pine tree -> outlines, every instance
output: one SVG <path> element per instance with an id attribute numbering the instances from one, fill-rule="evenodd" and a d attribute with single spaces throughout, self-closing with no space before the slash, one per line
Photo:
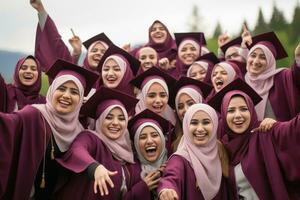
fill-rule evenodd
<path id="1" fill-rule="evenodd" d="M 284 16 L 282 11 L 279 10 L 275 4 L 276 3 L 274 3 L 272 16 L 270 21 L 269 26 L 273 31 L 277 31 L 286 30 L 287 26 L 287 22 Z"/>
<path id="2" fill-rule="evenodd" d="M 267 23 L 265 21 L 262 10 L 260 7 L 259 10 L 258 19 L 256 25 L 254 29 L 254 34 L 257 35 L 255 34 L 260 34 L 266 32 L 270 30 L 268 27 Z"/>
<path id="3" fill-rule="evenodd" d="M 214 33 L 213 34 L 213 38 L 218 38 L 218 37 L 222 32 L 222 28 L 220 23 L 218 20 Z"/>
<path id="4" fill-rule="evenodd" d="M 296 42 L 298 42 L 298 40 L 300 33 L 300 7 L 299 3 L 298 3 L 294 11 L 294 14 L 293 19 L 289 27 L 289 43 L 292 44 Z"/>

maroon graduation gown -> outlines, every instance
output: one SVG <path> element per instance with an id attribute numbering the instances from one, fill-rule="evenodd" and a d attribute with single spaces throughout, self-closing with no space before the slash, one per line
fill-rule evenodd
<path id="1" fill-rule="evenodd" d="M 286 121 L 290 120 L 297 115 L 300 111 L 300 67 L 297 67 L 295 62 L 290 69 L 286 69 L 280 72 L 274 76 L 274 86 L 270 89 L 268 98 L 269 100 L 277 121 Z"/>
<path id="2" fill-rule="evenodd" d="M 300 153 L 299 149 L 300 141 L 300 115 L 287 122 L 278 122 L 274 124 L 272 129 L 265 133 L 256 132 L 254 133 L 243 133 L 246 134 L 251 134 L 249 139 L 248 146 L 240 161 L 244 174 L 260 199 L 300 199 Z M 230 168 L 230 182 L 234 188 L 235 194 L 237 190 L 235 183 L 234 168 L 233 159 L 235 159 L 230 152 L 231 147 L 230 145 L 234 146 L 234 141 L 233 141 L 226 145 L 227 135 L 224 135 L 224 142 L 225 146 L 229 151 L 231 161 Z"/>
<path id="3" fill-rule="evenodd" d="M 55 191 L 55 199 L 72 199 L 76 200 L 87 199 L 91 200 L 96 199 L 109 199 L 111 200 L 120 199 L 122 194 L 120 190 L 122 181 L 122 177 L 121 164 L 118 160 L 114 159 L 111 152 L 101 140 L 101 139 L 94 134 L 88 131 L 84 131 L 79 134 L 73 142 L 69 149 L 62 158 L 56 160 L 64 167 L 72 172 L 68 180 L 60 179 L 58 180 L 58 184 L 61 188 Z M 110 176 L 114 184 L 114 188 L 108 187 L 109 191 L 109 195 L 101 197 L 99 190 L 97 194 L 94 194 L 94 180 L 90 179 L 87 175 L 86 169 L 93 163 L 97 163 L 101 164 L 111 171 L 115 171 L 119 172 L 114 176 Z"/>
<path id="4" fill-rule="evenodd" d="M 55 181 L 50 175 L 56 174 L 52 171 L 58 172 L 57 167 L 54 160 L 50 161 L 50 151 L 45 152 L 50 140 L 51 132 L 50 126 L 37 109 L 31 106 L 26 106 L 24 109 L 15 113 L 11 114 L 0 113 L 0 192 L 0 199 L 8 199 L 12 200 L 27 199 L 29 198 L 32 187 L 36 181 L 35 186 L 40 184 L 43 165 L 43 157 L 46 155 L 45 163 L 46 162 L 45 168 L 46 176 L 46 188 L 42 192 L 37 186 L 35 194 L 42 198 L 45 193 L 50 195 L 51 189 Z"/>
<path id="5" fill-rule="evenodd" d="M 164 171 L 163 176 L 159 184 L 158 189 L 158 193 L 164 189 L 174 189 L 177 193 L 180 200 L 204 200 L 203 196 L 200 189 L 196 185 L 196 178 L 193 170 L 191 166 L 188 161 L 184 158 L 178 155 L 172 155 L 168 161 L 166 169 Z M 215 196 L 214 200 L 218 199 L 223 200 L 229 199 L 229 193 L 225 178 L 223 176 L 218 194 Z"/>
<path id="6" fill-rule="evenodd" d="M 35 57 L 40 61 L 43 71 L 47 71 L 58 58 L 71 62 L 76 62 L 69 52 L 69 50 L 61 38 L 61 37 L 52 19 L 51 19 L 48 14 L 45 24 L 44 28 L 42 31 L 38 23 L 36 32 L 35 53 Z"/>

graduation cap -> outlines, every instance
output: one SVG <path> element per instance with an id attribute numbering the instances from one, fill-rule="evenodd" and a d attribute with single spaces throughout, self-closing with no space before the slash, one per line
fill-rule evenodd
<path id="1" fill-rule="evenodd" d="M 86 96 L 89 92 L 97 80 L 99 76 L 99 75 L 89 70 L 79 66 L 75 64 L 61 59 L 57 59 L 50 69 L 46 72 L 46 73 L 50 79 L 54 80 L 57 75 L 68 74 L 76 76 L 81 82 L 85 89 L 84 90 L 84 95 Z"/>
<path id="2" fill-rule="evenodd" d="M 212 63 L 214 65 L 220 62 L 220 61 L 216 55 L 212 52 L 208 52 L 210 53 L 205 54 L 198 58 L 195 62 L 200 61 L 208 61 Z"/>
<path id="3" fill-rule="evenodd" d="M 251 49 L 254 45 L 258 44 L 262 44 L 266 46 L 270 49 L 276 60 L 278 60 L 284 58 L 288 56 L 282 44 L 274 32 L 268 32 L 258 35 L 254 36 L 252 39 L 252 44 L 247 48 Z"/>
<path id="4" fill-rule="evenodd" d="M 169 132 L 173 127 L 173 126 L 170 122 L 159 115 L 153 112 L 148 109 L 145 109 L 145 110 L 136 115 L 128 121 L 128 129 L 130 134 L 130 138 L 133 140 L 134 140 L 134 136 L 138 127 L 144 123 L 147 122 L 153 122 L 154 124 L 158 124 L 159 126 L 162 130 L 161 130 L 164 135 L 167 135 Z"/>
<path id="5" fill-rule="evenodd" d="M 98 106 L 101 106 L 102 103 L 110 101 L 117 101 L 121 103 L 125 108 L 128 112 L 135 108 L 136 103 L 137 105 L 138 100 L 132 96 L 126 94 L 116 90 L 101 86 L 96 92 L 81 108 L 81 109 L 80 113 L 86 116 L 96 119 L 100 116 L 101 112 L 98 111 Z"/>
<path id="6" fill-rule="evenodd" d="M 213 87 L 212 86 L 200 81 L 187 77 L 181 76 L 179 80 L 178 80 L 170 93 L 170 97 L 169 104 L 174 110 L 175 108 L 175 99 L 178 92 L 182 87 L 187 86 L 192 86 L 198 88 L 200 92 L 201 90 L 201 95 L 203 98 L 204 99 L 208 96 L 211 91 Z"/>
<path id="7" fill-rule="evenodd" d="M 180 44 L 183 40 L 189 39 L 192 39 L 196 41 L 198 44 L 202 46 L 207 44 L 206 41 L 205 37 L 203 32 L 187 32 L 185 33 L 174 33 L 175 38 L 177 46 L 178 48 Z"/>
<path id="8" fill-rule="evenodd" d="M 212 97 L 208 102 L 208 104 L 214 108 L 214 109 L 220 113 L 221 113 L 221 107 L 223 100 L 223 98 L 226 94 L 227 93 L 231 91 L 238 90 L 243 92 L 249 96 L 252 99 L 254 106 L 258 104 L 262 99 L 251 86 L 250 86 L 245 82 L 242 80 L 238 78 L 239 79 L 236 79 L 232 82 L 226 86 Z"/>
<path id="9" fill-rule="evenodd" d="M 130 54 L 124 50 L 112 44 L 111 44 L 107 50 L 102 57 L 99 63 L 97 68 L 99 72 L 101 72 L 103 64 L 107 57 L 111 56 L 112 55 L 120 55 L 125 59 L 126 59 L 129 64 L 132 71 L 134 75 L 136 75 L 138 70 L 140 66 L 140 61 Z"/>
<path id="10" fill-rule="evenodd" d="M 235 46 L 240 47 L 240 46 L 242 42 L 242 37 L 238 37 L 234 39 L 221 46 L 220 48 L 224 54 L 224 56 L 228 48 Z"/>
<path id="11" fill-rule="evenodd" d="M 83 44 L 87 50 L 94 42 L 99 41 L 106 43 L 109 46 L 114 43 L 105 35 L 106 34 L 102 32 L 102 33 L 99 34 L 89 39 L 84 42 L 83 43 Z"/>
<path id="12" fill-rule="evenodd" d="M 176 82 L 176 79 L 166 73 L 160 69 L 156 67 L 153 67 L 142 73 L 130 81 L 130 83 L 140 89 L 142 88 L 142 85 L 145 79 L 152 76 L 158 76 L 165 80 L 166 84 L 168 85 L 169 89 L 169 91 Z"/>

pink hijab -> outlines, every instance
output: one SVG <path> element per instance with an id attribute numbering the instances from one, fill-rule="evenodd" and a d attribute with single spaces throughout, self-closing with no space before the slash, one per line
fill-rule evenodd
<path id="1" fill-rule="evenodd" d="M 208 105 L 204 104 L 193 104 L 187 111 L 184 117 L 183 122 L 183 136 L 178 147 L 178 150 L 174 153 L 183 157 L 190 163 L 196 177 L 197 185 L 199 186 L 202 193 L 205 199 L 213 199 L 217 194 L 219 190 L 221 184 L 222 174 L 221 162 L 218 156 L 217 133 L 218 123 L 218 118 L 217 114 L 213 108 Z M 189 136 L 189 127 L 191 120 L 194 114 L 199 111 L 203 111 L 207 113 L 210 117 L 212 121 L 213 125 L 213 129 L 211 137 L 207 143 L 202 146 L 195 146 L 191 140 Z"/>
<path id="2" fill-rule="evenodd" d="M 117 87 L 113 88 L 124 93 L 134 96 L 133 93 L 133 87 L 130 83 L 130 79 L 131 81 L 134 77 L 133 73 L 128 62 L 122 55 L 118 54 L 113 54 L 106 58 L 102 66 L 104 66 L 109 59 L 113 59 L 118 65 L 120 67 L 121 73 L 120 81 Z M 103 85 L 103 79 L 102 81 L 101 79 L 99 87 L 102 85 Z M 102 79 L 102 77 L 100 78 Z"/>
<path id="3" fill-rule="evenodd" d="M 130 163 L 134 163 L 134 158 L 130 139 L 128 129 L 127 131 L 128 116 L 127 112 L 123 106 L 118 105 L 114 104 L 107 107 L 102 113 L 96 121 L 96 129 L 95 127 L 96 132 L 92 131 L 95 135 L 96 135 L 105 143 L 112 153 L 115 158 L 121 161 L 129 162 Z M 107 137 L 102 133 L 101 128 L 106 117 L 113 108 L 120 108 L 124 114 L 126 123 L 126 126 L 122 135 L 122 136 L 115 140 L 112 140 Z"/>
<path id="4" fill-rule="evenodd" d="M 258 43 L 250 49 L 249 53 L 247 58 L 249 58 L 250 54 L 255 50 L 258 48 L 262 49 L 262 50 L 266 57 L 267 61 L 267 67 L 265 71 L 264 71 L 260 74 L 256 76 L 251 75 L 249 72 L 249 66 L 247 62 L 247 72 L 245 76 L 245 81 L 261 96 L 263 100 L 258 104 L 255 106 L 256 112 L 258 116 L 258 120 L 260 121 L 264 119 L 265 111 L 269 93 L 269 91 L 272 87 L 274 83 L 274 76 L 278 73 L 283 70 L 283 68 L 279 69 L 276 69 L 276 61 L 274 56 L 271 50 L 265 45 L 261 43 Z"/>
<path id="5" fill-rule="evenodd" d="M 180 89 L 177 94 L 175 98 L 175 102 L 176 110 L 178 110 L 177 105 L 178 107 L 179 102 L 179 98 L 182 94 L 186 94 L 191 97 L 194 101 L 196 103 L 201 103 L 203 102 L 203 98 L 201 93 L 198 90 L 194 89 L 192 85 L 188 85 L 190 86 L 185 86 Z"/>
<path id="6" fill-rule="evenodd" d="M 140 113 L 141 112 L 147 108 L 145 101 L 146 103 L 147 94 L 152 84 L 157 83 L 161 85 L 164 89 L 169 97 L 169 92 L 168 87 L 166 83 L 161 77 L 157 76 L 152 76 L 148 78 L 147 78 L 143 83 L 142 89 L 141 92 L 137 98 L 139 99 L 139 101 L 136 106 L 135 110 L 136 114 Z M 161 116 L 168 120 L 173 125 L 175 125 L 176 121 L 175 114 L 172 108 L 168 105 L 167 105 L 164 111 Z M 144 84 L 144 82 L 145 82 L 147 83 Z"/>
<path id="7" fill-rule="evenodd" d="M 91 69 L 90 66 L 89 62 L 88 61 L 88 56 L 89 54 L 96 44 L 100 44 L 99 43 L 107 50 L 109 46 L 108 45 L 108 44 L 102 41 L 98 40 L 98 41 L 93 42 L 89 47 L 87 50 L 87 53 L 83 64 L 85 69 L 87 69 L 91 70 L 96 73 L 98 74 L 98 71 L 96 70 Z"/>
<path id="8" fill-rule="evenodd" d="M 186 77 L 187 75 L 187 77 L 191 77 L 191 74 L 190 74 L 193 67 L 198 67 L 196 68 L 200 67 L 202 68 L 207 72 L 209 65 L 207 62 L 203 61 L 198 61 L 194 62 L 188 69 Z"/>
<path id="9" fill-rule="evenodd" d="M 39 110 L 50 126 L 54 137 L 58 147 L 63 152 L 67 151 L 70 145 L 79 133 L 84 130 L 84 129 L 80 123 L 78 118 L 80 109 L 83 101 L 84 92 L 84 88 L 80 80 L 76 77 L 72 75 L 68 74 L 64 74 L 55 78 L 48 90 L 46 98 L 46 104 L 34 104 L 33 106 Z M 68 114 L 62 115 L 56 112 L 52 104 L 53 96 L 58 87 L 68 81 L 73 81 L 76 85 L 78 87 L 79 91 L 80 100 L 74 111 Z"/>

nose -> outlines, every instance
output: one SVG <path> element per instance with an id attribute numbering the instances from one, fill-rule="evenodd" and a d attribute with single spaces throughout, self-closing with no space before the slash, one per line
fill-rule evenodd
<path id="1" fill-rule="evenodd" d="M 70 91 L 68 90 L 67 90 L 63 93 L 62 97 L 65 99 L 69 99 L 71 95 Z"/>
<path id="2" fill-rule="evenodd" d="M 109 75 L 114 75 L 113 69 L 110 68 L 107 73 Z"/>
<path id="3" fill-rule="evenodd" d="M 158 96 L 155 98 L 155 103 L 159 103 L 162 102 L 162 98 Z"/>
<path id="4" fill-rule="evenodd" d="M 146 143 L 149 144 L 153 143 L 153 138 L 151 136 L 147 136 Z"/>
<path id="5" fill-rule="evenodd" d="M 115 116 L 112 121 L 112 124 L 117 125 L 118 124 L 118 120 Z"/>
<path id="6" fill-rule="evenodd" d="M 202 123 L 199 123 L 196 130 L 199 132 L 205 131 L 204 130 Z"/>
<path id="7" fill-rule="evenodd" d="M 241 112 L 238 110 L 236 110 L 234 114 L 234 118 L 241 118 Z"/>

